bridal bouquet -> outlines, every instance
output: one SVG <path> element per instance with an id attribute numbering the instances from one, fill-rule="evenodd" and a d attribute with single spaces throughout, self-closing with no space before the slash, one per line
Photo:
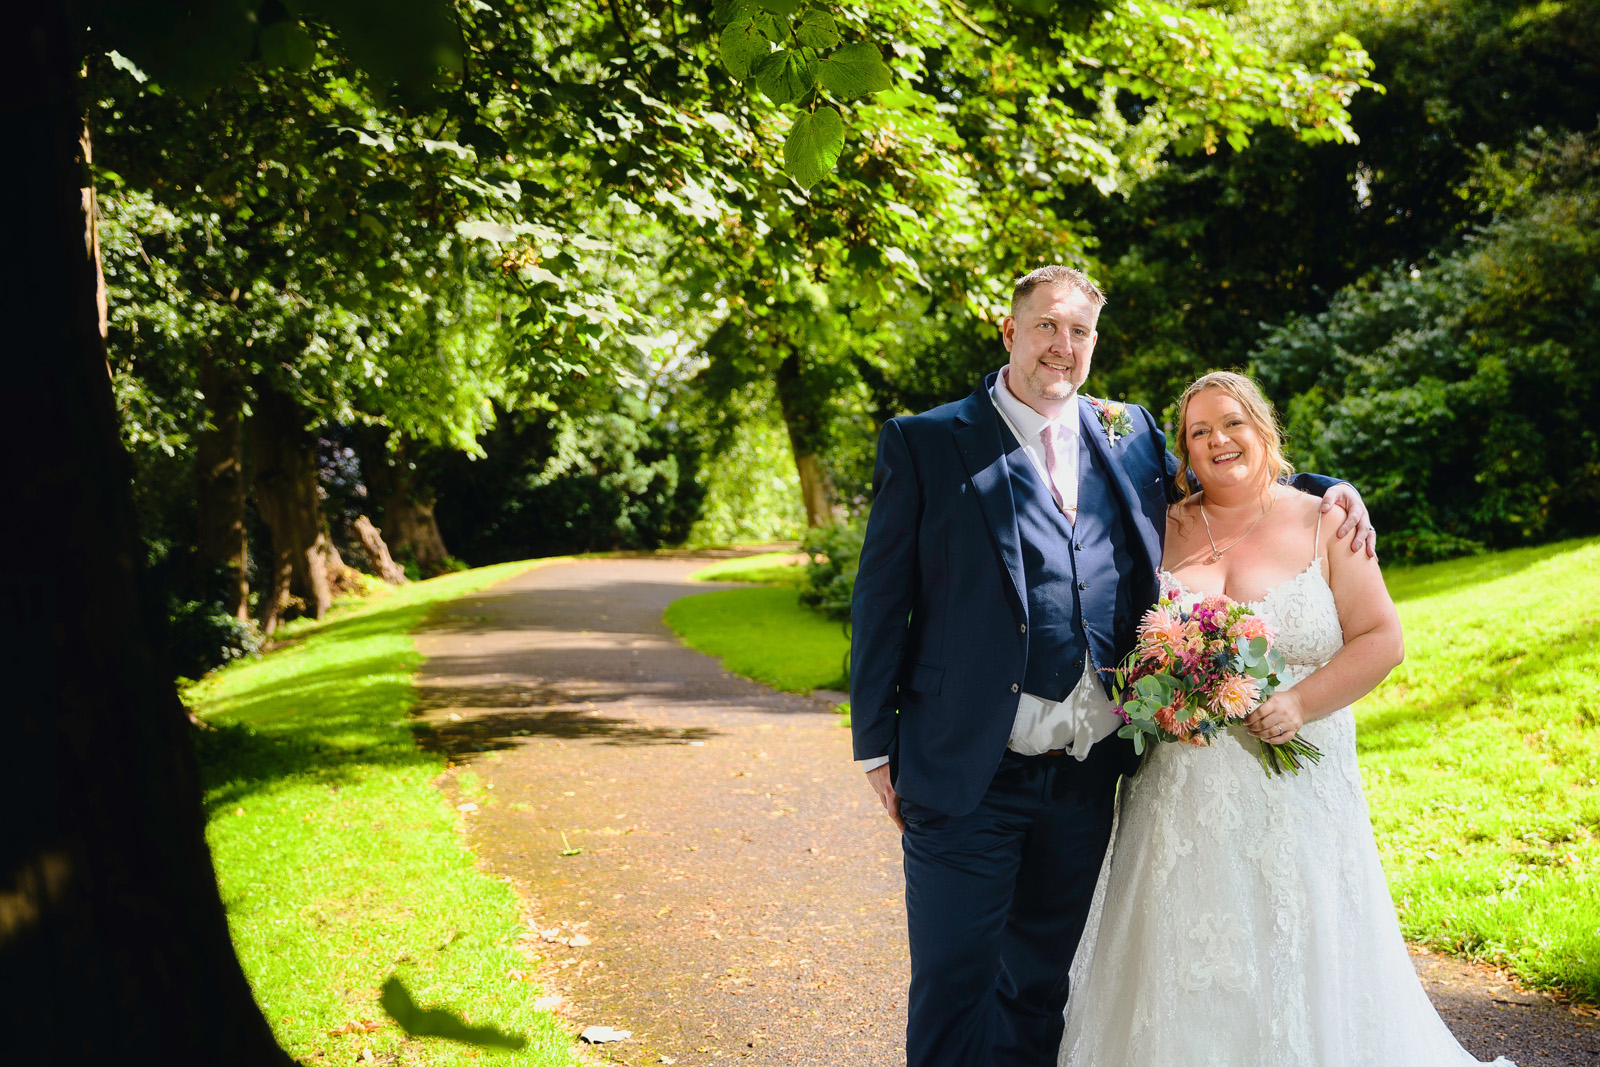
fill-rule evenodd
<path id="1" fill-rule="evenodd" d="M 1113 674 L 1120 702 L 1116 710 L 1125 723 L 1118 735 L 1132 739 L 1141 754 L 1148 743 L 1179 742 L 1197 746 L 1209 745 L 1230 723 L 1242 721 L 1278 688 L 1285 660 L 1273 647 L 1276 635 L 1266 622 L 1247 606 L 1220 595 L 1207 597 L 1186 610 L 1164 594 L 1159 604 L 1143 616 L 1135 649 Z M 1282 744 L 1259 743 L 1259 758 L 1268 776 L 1299 772 L 1303 762 L 1314 764 L 1322 758 L 1319 748 L 1297 736 Z"/>

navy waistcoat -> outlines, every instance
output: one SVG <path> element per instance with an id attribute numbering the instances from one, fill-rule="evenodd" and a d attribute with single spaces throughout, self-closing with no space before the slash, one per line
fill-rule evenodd
<path id="1" fill-rule="evenodd" d="M 1020 449 L 1011 452 L 1010 474 L 1026 581 L 1028 621 L 1024 691 L 1049 700 L 1064 699 L 1080 681 L 1087 651 L 1095 668 L 1115 667 L 1119 661 L 1117 633 L 1129 633 L 1136 620 L 1132 596 L 1134 562 L 1122 513 L 1113 498 L 1109 472 L 1105 470 L 1097 449 L 1080 441 L 1079 496 L 1076 526 L 1065 518 L 1035 466 Z M 1109 695 L 1109 674 L 1100 678 Z"/>

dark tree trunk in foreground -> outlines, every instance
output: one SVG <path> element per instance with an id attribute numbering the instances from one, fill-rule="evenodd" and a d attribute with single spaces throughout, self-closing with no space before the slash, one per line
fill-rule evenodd
<path id="1" fill-rule="evenodd" d="M 345 567 L 329 539 L 318 483 L 315 439 L 305 428 L 305 414 L 294 401 L 258 379 L 249 430 L 253 463 L 256 510 L 272 536 L 267 570 L 272 576 L 271 589 L 261 606 L 261 627 L 269 634 L 296 609 L 321 620 L 332 603 L 333 585 Z"/>
<path id="2" fill-rule="evenodd" d="M 445 570 L 448 554 L 434 512 L 436 500 L 431 488 L 418 474 L 414 466 L 416 445 L 403 437 L 398 438 L 395 449 L 389 448 L 387 434 L 379 429 L 364 436 L 361 454 L 362 469 L 371 497 L 380 508 L 385 539 L 394 553 L 411 556 L 424 576 L 432 576 Z"/>
<path id="3" fill-rule="evenodd" d="M 220 361 L 209 351 L 202 352 L 199 363 L 200 386 L 205 399 L 209 424 L 196 435 L 196 498 L 198 523 L 195 560 L 197 574 L 206 580 L 220 574 L 225 608 L 239 620 L 248 619 L 248 544 L 245 520 L 245 485 L 242 424 L 243 385 L 236 370 Z"/>
<path id="4" fill-rule="evenodd" d="M 0 784 L 6 826 L 0 841 L 0 1038 L 5 1062 L 40 1067 L 60 1064 L 285 1065 L 291 1062 L 277 1047 L 234 954 L 203 833 L 204 819 L 188 724 L 162 655 L 164 622 L 140 590 L 142 554 L 134 523 L 129 462 L 119 443 L 97 308 L 94 262 L 86 250 L 76 80 L 78 65 L 62 4 L 20 4 L 0 40 L 0 113 L 4 114 L 9 165 L 0 168 L 5 254 L 0 261 L 0 305 L 6 325 L 5 382 L 15 410 L 0 426 L 9 519 L 0 525 L 0 640 L 9 757 Z"/>
<path id="5" fill-rule="evenodd" d="M 822 418 L 804 387 L 799 354 L 792 348 L 776 370 L 776 390 L 794 456 L 809 528 L 823 526 L 839 520 L 832 485 L 818 453 L 822 435 Z"/>

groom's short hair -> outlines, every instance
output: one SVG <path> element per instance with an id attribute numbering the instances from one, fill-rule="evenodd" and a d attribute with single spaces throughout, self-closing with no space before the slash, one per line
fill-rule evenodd
<path id="1" fill-rule="evenodd" d="M 1038 268 L 1019 278 L 1015 283 L 1010 307 L 1013 317 L 1018 307 L 1032 291 L 1044 285 L 1061 286 L 1077 290 L 1087 297 L 1097 311 L 1107 302 L 1104 292 L 1082 271 L 1058 264 L 1050 264 Z"/>

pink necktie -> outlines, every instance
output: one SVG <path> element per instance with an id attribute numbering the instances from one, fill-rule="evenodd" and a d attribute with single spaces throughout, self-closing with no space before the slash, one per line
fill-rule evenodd
<path id="1" fill-rule="evenodd" d="M 1068 472 L 1063 439 L 1067 432 L 1058 432 L 1058 427 L 1053 424 L 1046 424 L 1040 434 L 1044 457 L 1044 463 L 1053 496 L 1058 506 L 1070 521 L 1075 524 L 1075 507 L 1069 509 L 1066 503 L 1067 479 Z"/>

